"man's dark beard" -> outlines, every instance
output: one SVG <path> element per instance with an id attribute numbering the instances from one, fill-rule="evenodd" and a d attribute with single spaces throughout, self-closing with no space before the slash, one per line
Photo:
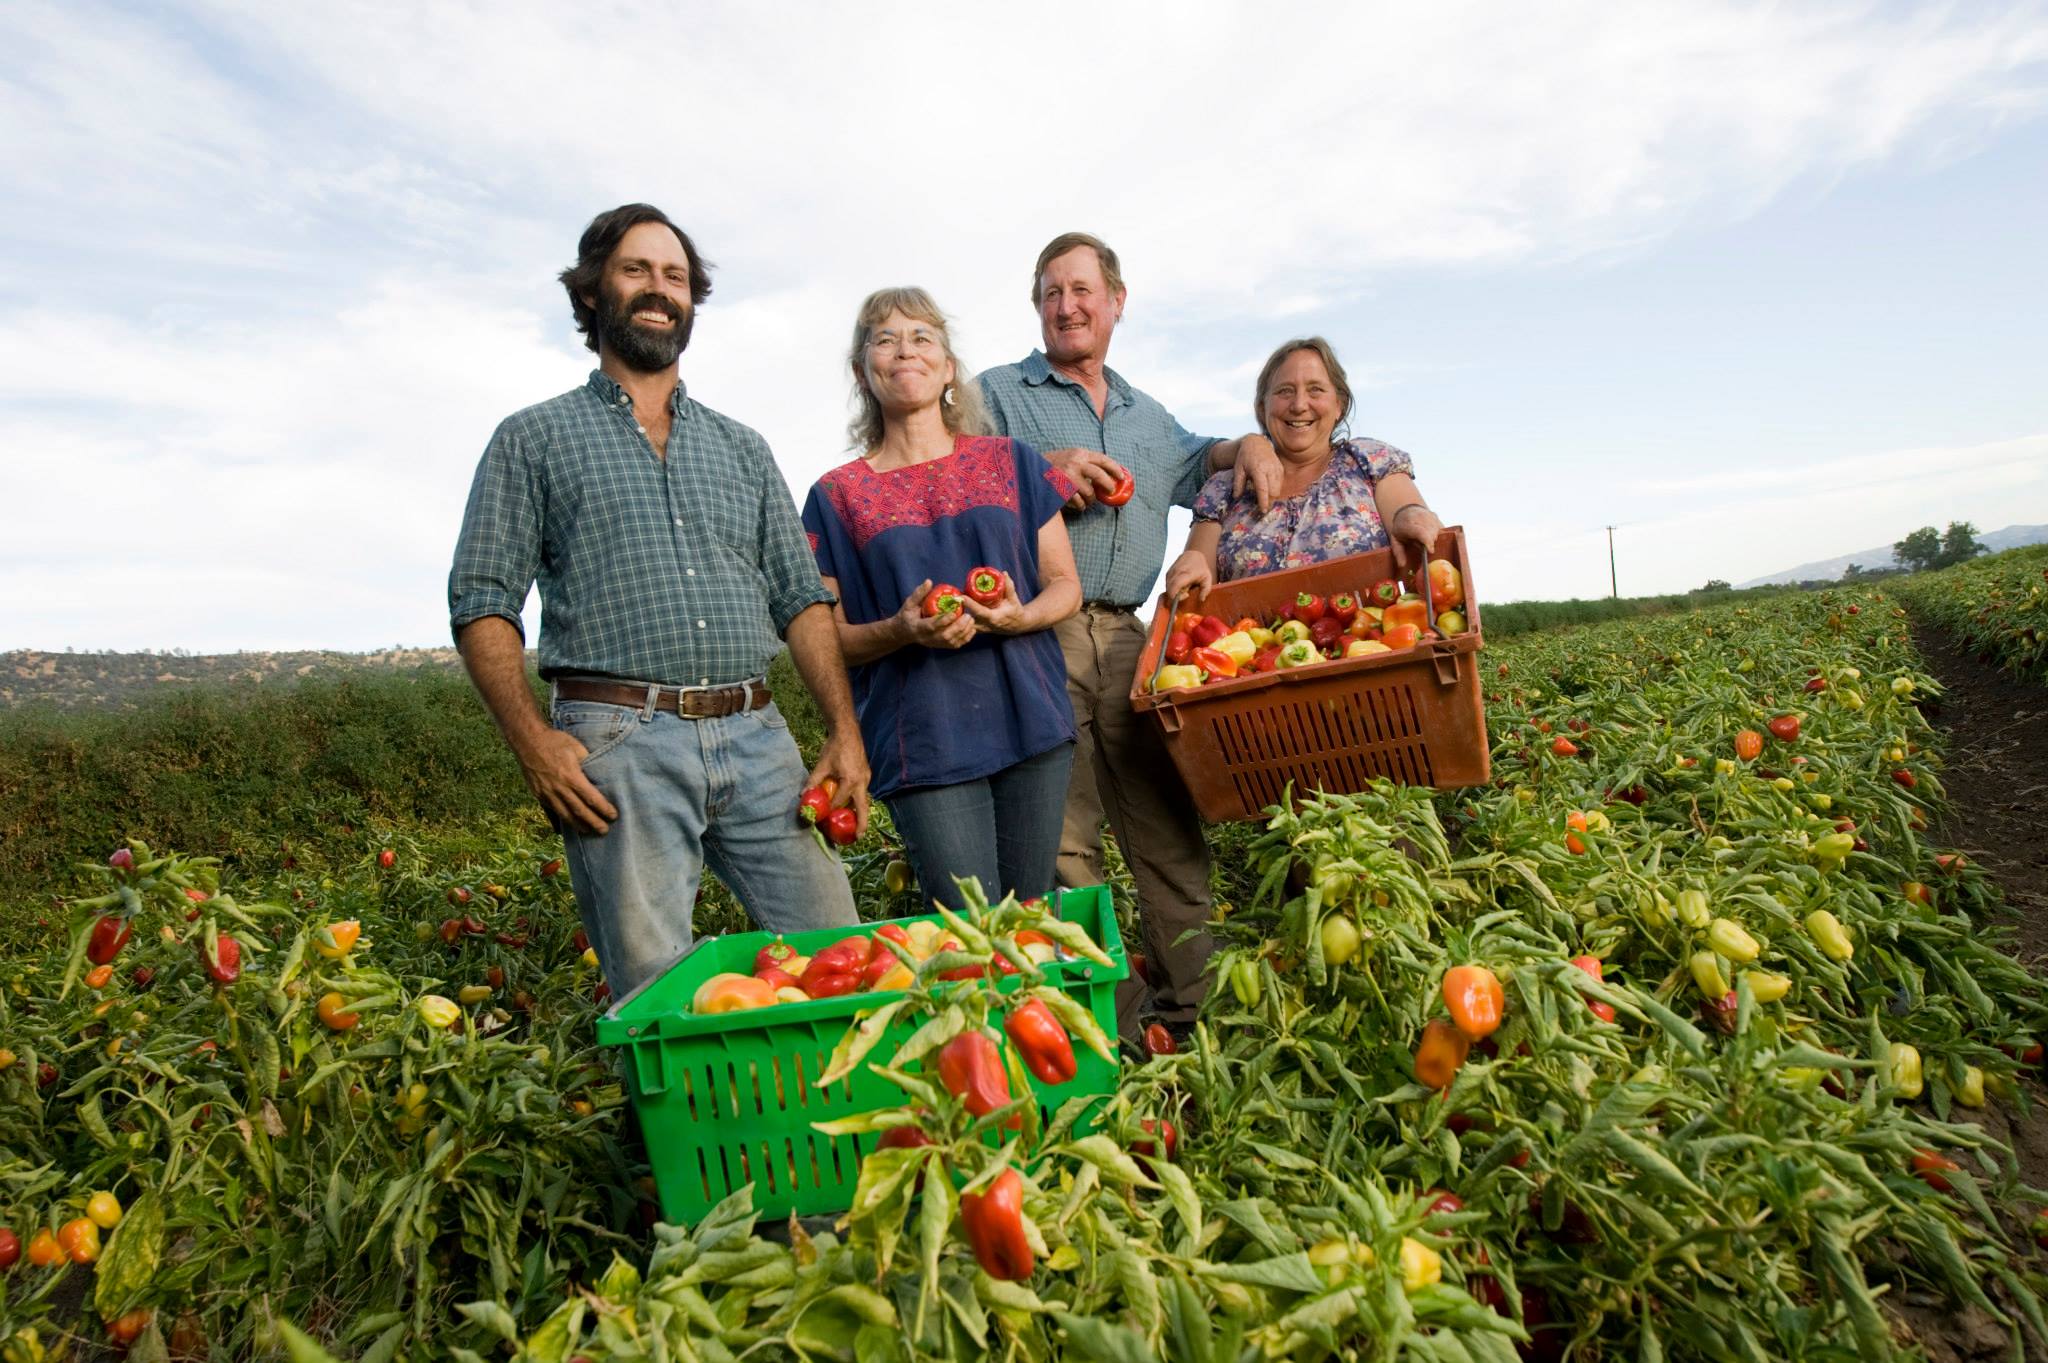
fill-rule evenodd
<path id="1" fill-rule="evenodd" d="M 657 373 L 672 367 L 687 346 L 694 320 L 694 310 L 684 310 L 658 294 L 644 293 L 615 307 L 609 297 L 601 297 L 597 323 L 600 346 L 630 368 L 642 372 Z M 632 322 L 632 314 L 643 310 L 660 311 L 675 320 L 676 325 L 665 331 L 653 331 Z"/>

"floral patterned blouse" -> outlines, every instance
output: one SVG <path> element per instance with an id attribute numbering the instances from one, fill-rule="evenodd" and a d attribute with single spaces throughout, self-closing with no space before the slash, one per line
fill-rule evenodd
<path id="1" fill-rule="evenodd" d="M 1329 466 L 1313 485 L 1294 497 L 1276 500 L 1263 516 L 1251 489 L 1232 499 L 1232 470 L 1219 471 L 1206 482 L 1194 505 L 1194 520 L 1220 522 L 1222 531 L 1217 551 L 1217 580 L 1225 581 L 1317 563 L 1387 546 L 1390 538 L 1376 510 L 1374 488 L 1383 477 L 1397 473 L 1414 474 L 1410 455 L 1375 439 L 1351 439 L 1335 445 Z"/>

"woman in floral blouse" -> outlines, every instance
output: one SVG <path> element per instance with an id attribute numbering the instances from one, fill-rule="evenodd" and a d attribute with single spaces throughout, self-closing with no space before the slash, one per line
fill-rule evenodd
<path id="1" fill-rule="evenodd" d="M 1443 526 L 1414 485 L 1411 456 L 1378 440 L 1349 437 L 1347 425 L 1354 401 L 1344 370 L 1326 339 L 1313 337 L 1286 341 L 1265 363 L 1256 386 L 1255 414 L 1279 455 L 1286 475 L 1279 495 L 1262 514 L 1250 489 L 1234 498 L 1229 470 L 1210 478 L 1198 497 L 1186 550 L 1169 568 L 1165 585 L 1169 598 L 1188 590 L 1201 597 L 1217 582 L 1303 566 L 1387 546 L 1392 535 L 1397 570 L 1424 562 Z"/>

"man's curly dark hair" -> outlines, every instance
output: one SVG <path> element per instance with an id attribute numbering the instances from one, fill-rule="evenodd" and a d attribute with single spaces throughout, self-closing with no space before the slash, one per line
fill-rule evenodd
<path id="1" fill-rule="evenodd" d="M 581 235 L 576 263 L 560 272 L 559 279 L 568 294 L 576 326 L 590 351 L 598 352 L 597 310 L 585 301 L 585 295 L 598 296 L 605 264 L 626 233 L 641 223 L 658 222 L 675 233 L 690 261 L 690 290 L 693 308 L 701 306 L 711 291 L 711 263 L 700 254 L 688 234 L 659 209 L 646 203 L 630 203 L 597 215 Z"/>

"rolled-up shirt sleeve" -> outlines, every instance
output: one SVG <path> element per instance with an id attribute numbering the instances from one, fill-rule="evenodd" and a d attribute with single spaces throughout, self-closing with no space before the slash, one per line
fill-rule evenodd
<path id="1" fill-rule="evenodd" d="M 466 625 L 487 615 L 508 619 L 524 638 L 522 611 L 540 566 L 544 496 L 531 444 L 510 421 L 498 427 L 477 466 L 447 583 L 451 633 L 458 637 Z"/>
<path id="2" fill-rule="evenodd" d="M 760 567 L 767 585 L 769 604 L 776 634 L 785 637 L 788 625 L 799 613 L 813 604 L 834 604 L 837 598 L 825 588 L 806 533 L 785 480 L 764 445 L 760 452 L 763 469 L 760 481 L 762 486 Z"/>

